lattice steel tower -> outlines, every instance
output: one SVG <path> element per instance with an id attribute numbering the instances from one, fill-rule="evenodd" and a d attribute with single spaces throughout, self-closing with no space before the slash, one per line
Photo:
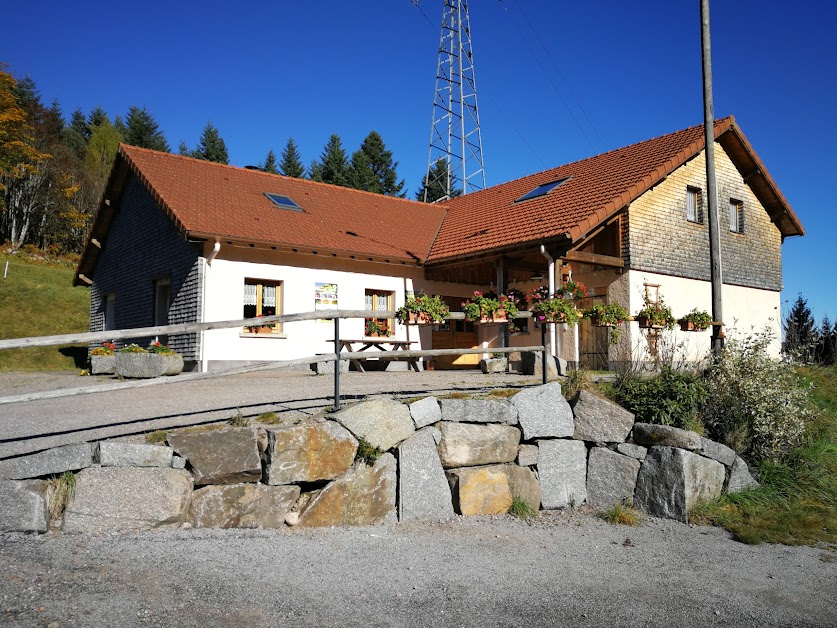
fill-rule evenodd
<path id="1" fill-rule="evenodd" d="M 426 201 L 429 188 L 441 185 L 447 197 L 461 193 L 467 193 L 485 188 L 485 177 L 469 17 L 468 0 L 444 0 L 437 72 L 424 200 Z M 438 160 L 444 160 L 447 168 L 435 168 Z"/>

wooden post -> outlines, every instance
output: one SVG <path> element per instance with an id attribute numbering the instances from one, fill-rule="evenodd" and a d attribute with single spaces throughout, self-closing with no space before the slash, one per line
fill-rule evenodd
<path id="1" fill-rule="evenodd" d="M 701 41 L 703 77 L 704 125 L 708 207 L 708 221 L 710 248 L 710 271 L 712 298 L 712 313 L 713 321 L 723 321 L 722 302 L 722 263 L 720 245 L 720 227 L 718 217 L 718 203 L 714 153 L 714 114 L 711 59 L 709 0 L 701 0 L 700 8 L 701 16 Z M 723 347 L 722 325 L 713 325 L 712 340 L 712 350 L 715 357 L 719 357 Z"/>

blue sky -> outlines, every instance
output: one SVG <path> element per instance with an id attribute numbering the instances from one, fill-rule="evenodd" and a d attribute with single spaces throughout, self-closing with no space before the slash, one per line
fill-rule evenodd
<path id="1" fill-rule="evenodd" d="M 420 11 L 410 0 L 226 2 L 176 3 L 51 2 L 13 3 L 4 9 L 4 23 L 16 25 L 0 39 L 0 57 L 16 76 L 32 75 L 47 102 L 58 98 L 66 114 L 100 104 L 112 116 L 135 104 L 147 107 L 157 118 L 174 150 L 182 139 L 194 147 L 208 119 L 219 128 L 235 165 L 261 163 L 270 147 L 278 153 L 291 135 L 299 145 L 306 164 L 318 156 L 331 133 L 339 133 L 349 154 L 372 128 L 378 130 L 394 154 L 412 197 L 425 170 L 443 0 L 420 0 Z M 699 0 L 567 3 L 550 0 L 470 0 L 471 22 L 487 181 L 491 185 L 702 122 Z M 832 270 L 834 231 L 827 218 L 834 213 L 837 76 L 837 3 L 826 1 L 790 4 L 776 0 L 715 0 L 712 4 L 712 35 L 716 117 L 733 114 L 807 230 L 807 235 L 784 243 L 785 300 L 803 292 L 817 317 L 837 317 L 837 281 Z"/>

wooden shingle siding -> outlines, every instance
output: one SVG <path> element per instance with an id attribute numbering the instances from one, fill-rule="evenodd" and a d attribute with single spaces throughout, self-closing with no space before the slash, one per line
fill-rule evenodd
<path id="1" fill-rule="evenodd" d="M 135 175 L 131 175 L 103 246 L 90 291 L 90 331 L 104 331 L 105 295 L 112 292 L 116 295 L 114 324 L 117 329 L 149 326 L 153 325 L 154 279 L 168 275 L 170 279 L 171 295 L 168 324 L 197 322 L 200 309 L 200 293 L 202 265 L 200 261 L 200 244 L 186 242 Z M 189 361 L 198 359 L 197 334 L 181 334 L 169 337 L 169 346 Z M 149 343 L 148 338 L 136 341 L 143 347 Z"/>
<path id="2" fill-rule="evenodd" d="M 644 194 L 630 205 L 627 216 L 628 230 L 628 245 L 624 252 L 626 263 L 630 269 L 703 280 L 710 280 L 708 214 L 708 202 L 706 195 L 705 152 L 701 152 L 693 159 L 671 173 L 664 182 Z M 781 247 L 781 234 L 720 145 L 716 143 L 716 162 L 723 283 L 776 291 L 782 290 Z M 689 222 L 686 217 L 686 191 L 689 186 L 703 190 L 704 218 L 702 223 Z M 744 233 L 732 233 L 729 229 L 728 207 L 730 198 L 742 201 L 744 206 Z"/>

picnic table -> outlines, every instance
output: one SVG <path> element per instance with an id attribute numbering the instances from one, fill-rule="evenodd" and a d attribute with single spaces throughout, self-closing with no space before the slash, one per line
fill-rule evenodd
<path id="1" fill-rule="evenodd" d="M 349 352 L 362 352 L 371 348 L 375 348 L 381 351 L 389 351 L 408 350 L 412 344 L 417 344 L 417 341 L 411 341 L 386 338 L 369 337 L 362 339 L 339 339 L 340 346 L 339 351 L 345 350 Z M 418 363 L 418 358 L 414 357 L 407 357 L 403 358 L 385 358 L 388 360 L 406 360 L 411 368 L 416 372 L 421 372 Z M 362 364 L 367 358 L 350 359 L 349 360 L 361 374 L 366 372 Z M 329 340 L 329 342 L 334 342 L 334 340 Z M 369 357 L 374 358 L 374 354 Z"/>

